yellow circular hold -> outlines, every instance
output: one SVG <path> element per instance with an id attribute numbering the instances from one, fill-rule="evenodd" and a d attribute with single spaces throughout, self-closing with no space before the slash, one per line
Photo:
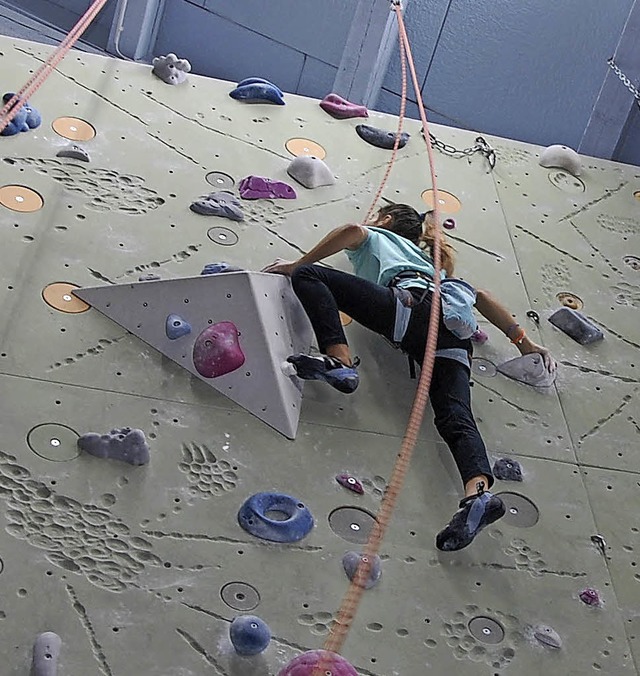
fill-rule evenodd
<path id="1" fill-rule="evenodd" d="M 557 300 L 563 305 L 572 309 L 577 310 L 582 309 L 584 305 L 582 300 L 577 296 L 569 292 L 561 292 L 556 295 Z"/>
<path id="2" fill-rule="evenodd" d="M 53 120 L 52 127 L 56 133 L 65 138 L 76 141 L 88 141 L 92 139 L 96 136 L 96 130 L 92 125 L 82 119 L 71 117 L 61 117 Z"/>
<path id="3" fill-rule="evenodd" d="M 301 138 L 293 138 L 288 140 L 285 144 L 286 149 L 294 156 L 307 156 L 316 158 L 322 160 L 326 157 L 326 151 L 321 145 L 309 139 Z"/>
<path id="4" fill-rule="evenodd" d="M 91 306 L 86 303 L 71 292 L 81 287 L 76 285 L 64 282 L 56 282 L 45 287 L 42 292 L 42 297 L 47 304 L 57 310 L 67 313 L 75 314 L 87 311 Z"/>
<path id="5" fill-rule="evenodd" d="M 348 326 L 353 320 L 351 317 L 341 311 L 339 312 L 341 324 L 343 326 Z"/>
<path id="6" fill-rule="evenodd" d="M 633 193 L 634 198 L 639 201 L 640 201 L 640 190 L 638 190 Z"/>
<path id="7" fill-rule="evenodd" d="M 5 185 L 0 188 L 0 204 L 14 211 L 26 213 L 40 210 L 44 206 L 44 201 L 40 194 L 25 186 L 19 185 Z"/>
<path id="8" fill-rule="evenodd" d="M 443 190 L 438 190 L 438 204 L 440 212 L 451 214 L 459 211 L 462 205 L 459 199 L 453 194 Z M 421 196 L 422 200 L 427 204 L 430 210 L 435 208 L 434 197 L 434 192 L 431 188 L 423 192 Z"/>

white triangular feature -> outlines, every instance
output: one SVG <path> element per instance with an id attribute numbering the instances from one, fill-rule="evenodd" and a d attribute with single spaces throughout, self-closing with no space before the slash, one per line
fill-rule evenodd
<path id="1" fill-rule="evenodd" d="M 311 326 L 286 277 L 272 274 L 248 272 L 233 272 L 214 275 L 103 286 L 75 290 L 74 294 L 139 338 L 289 438 L 296 438 L 302 393 L 302 380 L 284 374 L 281 367 L 290 354 L 308 351 L 312 336 Z M 214 325 L 219 325 L 229 341 L 230 324 L 237 328 L 237 337 L 233 337 L 235 351 L 226 367 L 234 369 L 216 377 L 203 377 L 194 363 L 194 346 L 203 332 L 209 330 L 200 341 L 207 339 Z M 172 340 L 167 335 L 166 322 L 169 315 L 177 315 L 193 329 L 189 334 Z"/>

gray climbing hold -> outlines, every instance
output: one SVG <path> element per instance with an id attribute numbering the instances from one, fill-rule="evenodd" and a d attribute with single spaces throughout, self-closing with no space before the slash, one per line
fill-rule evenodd
<path id="1" fill-rule="evenodd" d="M 72 144 L 60 150 L 55 156 L 60 157 L 74 159 L 85 162 L 90 162 L 90 157 L 86 150 L 76 144 Z"/>
<path id="2" fill-rule="evenodd" d="M 494 463 L 493 470 L 494 477 L 501 480 L 522 482 L 523 480 L 522 468 L 519 462 L 510 458 L 500 458 Z"/>
<path id="3" fill-rule="evenodd" d="M 138 281 L 156 281 L 161 279 L 161 276 L 157 274 L 153 273 L 148 273 L 139 276 Z"/>
<path id="4" fill-rule="evenodd" d="M 582 165 L 580 157 L 577 152 L 567 146 L 561 145 L 551 145 L 542 152 L 539 161 L 540 165 L 547 168 L 560 168 L 564 169 L 575 176 L 579 176 L 582 171 Z"/>
<path id="5" fill-rule="evenodd" d="M 79 449 L 96 457 L 120 460 L 133 465 L 142 465 L 149 462 L 149 450 L 143 430 L 125 427 L 113 429 L 107 434 L 88 433 L 79 437 L 77 443 Z"/>
<path id="6" fill-rule="evenodd" d="M 395 142 L 398 136 L 397 132 L 388 131 L 363 124 L 358 124 L 355 129 L 358 135 L 365 141 L 379 148 L 391 150 L 394 148 Z M 401 132 L 399 136 L 398 148 L 403 148 L 410 139 L 410 135 L 406 132 Z"/>
<path id="7" fill-rule="evenodd" d="M 52 632 L 44 632 L 37 637 L 34 643 L 33 650 L 31 676 L 57 676 L 58 667 L 58 660 L 62 642 L 60 637 L 56 634 Z"/>
<path id="8" fill-rule="evenodd" d="M 187 75 L 191 70 L 191 65 L 189 61 L 185 59 L 179 59 L 174 53 L 170 53 L 165 56 L 155 57 L 152 62 L 152 73 L 167 84 L 174 85 L 180 84 L 187 79 Z"/>
<path id="9" fill-rule="evenodd" d="M 166 317 L 165 331 L 169 340 L 176 340 L 191 333 L 192 329 L 190 324 L 185 320 L 176 314 L 171 314 Z"/>
<path id="10" fill-rule="evenodd" d="M 533 628 L 533 636 L 540 644 L 553 649 L 562 649 L 562 641 L 559 635 L 551 626 L 540 624 Z"/>
<path id="11" fill-rule="evenodd" d="M 357 571 L 360 564 L 364 559 L 364 555 L 354 551 L 348 551 L 343 555 L 342 563 L 346 574 L 352 582 L 356 576 Z M 369 589 L 376 585 L 380 579 L 382 574 L 382 566 L 380 557 L 376 554 L 372 560 L 364 586 L 365 589 Z"/>
<path id="12" fill-rule="evenodd" d="M 244 220 L 244 215 L 239 201 L 232 193 L 224 191 L 217 191 L 209 194 L 192 203 L 189 208 L 196 213 L 203 215 L 224 217 L 234 221 L 240 221 Z"/>
<path id="13" fill-rule="evenodd" d="M 229 630 L 230 639 L 237 653 L 242 656 L 251 656 L 256 655 L 264 651 L 268 646 L 271 639 L 271 632 L 269 626 L 259 617 L 252 615 L 238 616 L 232 621 Z"/>
<path id="14" fill-rule="evenodd" d="M 303 156 L 299 156 L 292 160 L 287 169 L 288 174 L 306 188 L 311 189 L 323 186 L 335 185 L 336 180 L 328 166 L 321 160 L 315 157 Z"/>
<path id="15" fill-rule="evenodd" d="M 601 329 L 595 325 L 585 316 L 576 310 L 565 306 L 559 309 L 549 317 L 549 322 L 551 323 L 580 344 L 583 345 L 589 344 L 603 339 L 604 335 Z"/>
<path id="16" fill-rule="evenodd" d="M 544 363 L 542 356 L 538 353 L 529 353 L 496 366 L 498 372 L 510 378 L 531 386 L 538 387 L 550 387 L 555 381 L 556 373 L 548 370 Z"/>

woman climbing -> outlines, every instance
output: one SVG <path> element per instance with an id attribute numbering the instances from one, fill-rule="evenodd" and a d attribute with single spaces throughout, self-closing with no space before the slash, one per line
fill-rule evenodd
<path id="1" fill-rule="evenodd" d="M 374 222 L 367 225 L 348 224 L 334 229 L 306 254 L 294 262 L 277 261 L 262 271 L 290 276 L 294 290 L 309 317 L 317 339 L 321 356 L 297 354 L 288 358 L 299 378 L 325 381 L 343 393 L 353 393 L 358 385 L 357 360 L 352 357 L 338 314 L 342 311 L 367 328 L 385 337 L 421 365 L 424 356 L 432 294 L 429 286 L 435 272 L 432 260 L 427 253 L 433 245 L 435 224 L 431 212 L 424 218 L 412 207 L 402 204 L 389 204 L 380 209 Z M 434 365 L 429 395 L 435 418 L 435 426 L 452 453 L 464 484 L 465 496 L 449 523 L 435 538 L 439 550 L 450 551 L 465 548 L 483 528 L 502 517 L 505 511 L 503 501 L 489 492 L 494 480 L 484 444 L 472 414 L 470 398 L 470 364 L 472 344 L 469 338 L 461 339 L 445 326 L 441 311 Z M 505 333 L 521 354 L 540 353 L 549 372 L 555 370 L 556 364 L 547 349 L 532 342 L 507 309 L 487 292 L 478 290 L 474 306 L 487 319 Z M 354 268 L 355 275 L 314 264 L 344 249 Z M 452 278 L 454 269 L 454 249 L 448 242 L 441 242 L 442 277 Z"/>

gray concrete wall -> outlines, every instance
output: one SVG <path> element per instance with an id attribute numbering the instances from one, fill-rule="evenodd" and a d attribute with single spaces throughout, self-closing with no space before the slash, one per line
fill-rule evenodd
<path id="1" fill-rule="evenodd" d="M 321 13 L 315 0 L 283 0 L 268 5 L 269 12 L 263 0 L 250 0 L 239 3 L 231 0 L 190 2 L 186 0 L 174 0 L 166 5 L 155 50 L 156 55 L 172 51 L 190 60 L 195 73 L 230 80 L 239 80 L 249 76 L 258 75 L 273 80 L 283 89 L 287 91 L 321 98 L 332 89 L 356 3 L 346 3 L 342 0 L 323 0 Z"/>
<path id="2" fill-rule="evenodd" d="M 614 52 L 633 0 L 616 0 L 606 3 L 595 0 L 567 0 L 561 3 L 526 0 L 516 3 L 505 0 L 487 0 L 471 3 L 454 0 L 414 0 L 407 8 L 406 21 L 425 101 L 438 114 L 431 114 L 434 121 L 540 144 L 562 143 L 574 146 L 578 145 L 608 68 L 606 61 Z M 379 105 L 382 111 L 398 113 L 401 76 L 397 54 L 392 60 Z M 409 114 L 415 114 L 415 107 L 410 107 Z"/>

